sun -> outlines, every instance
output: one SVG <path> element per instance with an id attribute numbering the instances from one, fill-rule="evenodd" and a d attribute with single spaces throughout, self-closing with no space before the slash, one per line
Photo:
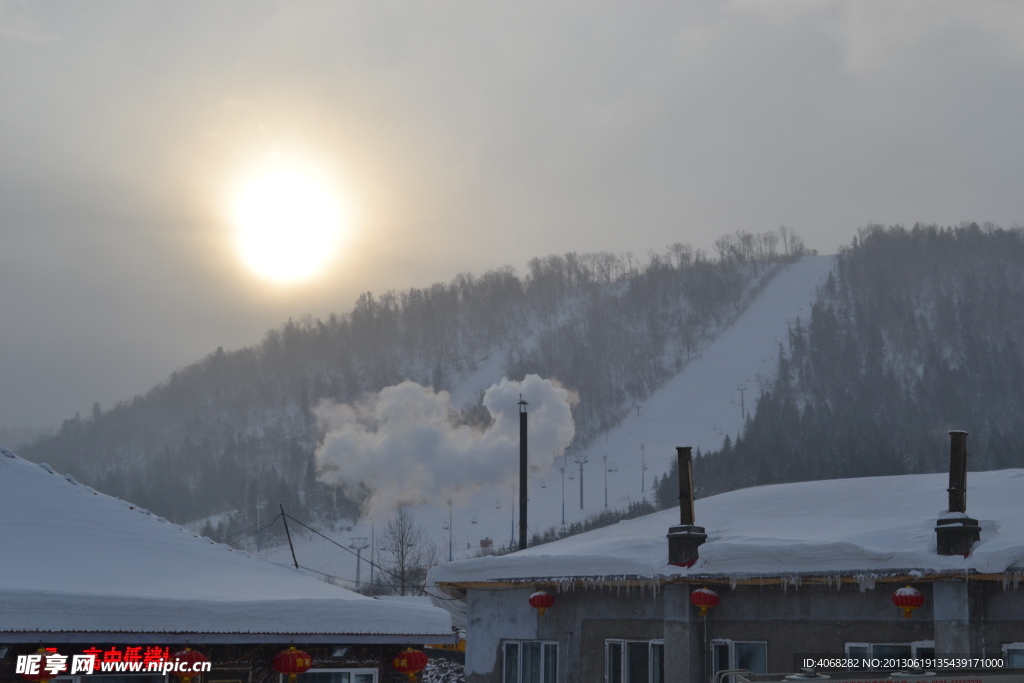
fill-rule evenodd
<path id="1" fill-rule="evenodd" d="M 324 174 L 313 169 L 294 164 L 264 168 L 243 179 L 233 192 L 230 202 L 230 218 L 235 230 L 236 247 L 243 262 L 257 275 L 279 284 L 290 284 L 309 280 L 321 274 L 336 256 L 345 219 L 338 195 Z"/>

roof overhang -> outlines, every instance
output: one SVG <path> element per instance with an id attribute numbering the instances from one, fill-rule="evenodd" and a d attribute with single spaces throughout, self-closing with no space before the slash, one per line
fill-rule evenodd
<path id="1" fill-rule="evenodd" d="M 1002 573 L 980 573 L 973 570 L 940 572 L 929 572 L 917 570 L 865 570 L 857 573 L 837 572 L 833 574 L 823 573 L 797 573 L 770 576 L 752 575 L 730 575 L 707 573 L 696 573 L 684 575 L 643 577 L 639 576 L 599 577 L 545 577 L 499 578 L 481 581 L 448 582 L 440 581 L 436 585 L 449 589 L 472 590 L 492 590 L 538 586 L 576 588 L 647 587 L 695 583 L 725 585 L 821 585 L 834 586 L 840 583 L 862 585 L 866 580 L 875 583 L 900 583 L 968 578 L 972 581 L 985 581 L 1004 582 L 1022 578 L 1024 570 L 1015 568 Z"/>
<path id="2" fill-rule="evenodd" d="M 55 644 L 64 643 L 91 643 L 140 645 L 159 644 L 163 645 L 178 644 L 282 644 L 357 645 L 372 644 L 389 645 L 458 644 L 458 634 L 339 634 L 307 633 L 175 633 L 76 631 L 45 632 L 41 631 L 19 632 L 0 632 L 0 643 L 14 644 L 43 642 Z"/>

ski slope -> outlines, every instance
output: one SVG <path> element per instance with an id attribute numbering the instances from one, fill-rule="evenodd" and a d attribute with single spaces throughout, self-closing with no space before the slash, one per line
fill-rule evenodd
<path id="1" fill-rule="evenodd" d="M 653 478 L 668 471 L 677 446 L 691 446 L 705 451 L 720 448 L 726 435 L 734 439 L 746 422 L 740 408 L 752 412 L 762 383 L 772 378 L 780 344 L 787 343 L 787 320 L 808 319 L 816 291 L 833 267 L 832 256 L 808 256 L 777 274 L 748 308 L 675 377 L 636 408 L 617 426 L 579 455 L 586 459 L 582 472 L 571 456 L 554 463 L 550 471 L 536 475 L 530 483 L 529 524 L 532 533 L 578 521 L 604 510 L 607 489 L 607 507 L 613 510 L 650 495 Z M 469 503 L 454 506 L 449 519 L 448 506 L 423 505 L 416 508 L 417 519 L 436 544 L 441 561 L 471 557 L 480 552 L 480 539 L 491 538 L 496 548 L 517 537 L 518 493 L 509 485 L 479 492 Z M 355 554 L 307 532 L 295 539 L 299 565 L 352 581 L 356 577 Z M 501 380 L 501 363 L 494 357 L 451 389 L 453 398 L 466 396 Z M 329 534 L 340 546 L 348 546 L 357 537 L 375 538 L 382 530 L 362 520 L 350 529 Z M 287 545 L 258 553 L 281 564 L 292 564 Z M 363 552 L 362 580 L 369 580 L 369 550 Z"/>

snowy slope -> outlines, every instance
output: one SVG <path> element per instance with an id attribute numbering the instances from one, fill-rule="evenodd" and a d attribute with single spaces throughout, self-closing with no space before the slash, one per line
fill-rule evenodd
<path id="1" fill-rule="evenodd" d="M 968 513 L 981 523 L 981 539 L 968 558 L 936 555 L 935 524 L 947 500 L 948 474 L 910 475 L 807 482 L 758 487 L 713 496 L 695 502 L 696 522 L 706 528 L 709 540 L 699 548 L 700 559 L 690 570 L 669 565 L 666 532 L 679 521 L 678 507 L 504 556 L 487 557 L 440 565 L 432 570 L 429 579 L 437 584 L 512 579 L 588 577 L 758 576 L 774 577 L 804 574 L 843 575 L 918 572 L 924 573 L 976 571 L 982 573 L 1002 573 L 1012 568 L 1024 572 L 1024 469 L 969 474 Z"/>
<path id="2" fill-rule="evenodd" d="M 424 605 L 388 605 L 317 580 L 299 572 L 215 543 L 120 500 L 104 495 L 0 448 L 0 547 L 4 548 L 0 580 L 0 640 L 14 641 L 19 633 L 33 641 L 32 632 L 175 633 L 199 643 L 198 634 L 389 634 L 393 642 L 407 642 L 409 634 L 450 635 L 450 620 L 446 612 Z M 261 643 L 274 638 L 259 636 Z"/>
<path id="3" fill-rule="evenodd" d="M 808 318 L 815 293 L 833 266 L 831 256 L 809 256 L 779 272 L 738 320 L 686 366 L 683 371 L 640 405 L 639 416 L 634 408 L 622 423 L 587 450 L 583 476 L 583 510 L 580 506 L 580 470 L 569 460 L 563 488 L 562 462 L 552 462 L 552 469 L 533 478 L 530 491 L 530 529 L 535 532 L 561 525 L 563 516 L 568 524 L 605 509 L 605 454 L 618 471 L 607 473 L 608 507 L 615 510 L 649 494 L 653 477 L 667 471 L 678 444 L 706 450 L 720 447 L 726 434 L 735 436 L 743 426 L 738 385 L 745 384 L 745 409 L 750 412 L 756 400 L 759 379 L 772 376 L 779 345 L 787 340 L 787 320 Z M 448 507 L 424 505 L 417 508 L 418 519 L 437 545 L 441 560 L 448 560 L 450 537 L 453 558 L 469 557 L 480 551 L 480 539 L 491 538 L 497 546 L 509 543 L 518 520 L 517 495 L 511 485 L 483 491 L 467 501 L 455 501 L 451 529 L 447 531 Z M 355 554 L 308 534 L 295 546 L 301 565 L 351 580 L 355 577 Z M 480 363 L 476 371 L 455 384 L 451 392 L 456 406 L 461 404 L 475 392 L 501 380 L 502 360 L 496 353 Z M 355 537 L 371 538 L 381 531 L 363 520 L 349 531 L 331 534 L 344 547 Z M 291 564 L 291 553 L 285 545 L 260 554 L 282 564 Z M 369 564 L 362 565 L 362 580 L 369 579 Z"/>

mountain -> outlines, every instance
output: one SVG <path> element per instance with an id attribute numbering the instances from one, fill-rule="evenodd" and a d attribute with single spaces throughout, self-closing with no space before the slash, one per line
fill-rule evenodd
<path id="1" fill-rule="evenodd" d="M 756 409 L 739 436 L 695 461 L 694 476 L 701 495 L 756 485 L 805 480 L 944 471 L 948 465 L 948 430 L 961 429 L 970 433 L 972 471 L 1024 466 L 1024 230 L 983 229 L 971 224 L 953 228 L 919 225 L 913 228 L 870 226 L 837 256 L 835 273 L 829 276 L 808 316 L 794 320 L 787 340 L 777 348 L 774 377 L 757 398 Z M 658 488 L 661 505 L 675 505 L 674 472 Z"/>
<path id="2" fill-rule="evenodd" d="M 96 405 L 89 416 L 66 419 L 58 433 L 20 448 L 22 456 L 47 463 L 98 489 L 132 501 L 177 522 L 208 518 L 206 532 L 227 539 L 272 514 L 265 506 L 279 504 L 308 520 L 329 522 L 356 517 L 359 503 L 318 482 L 314 453 L 322 435 L 311 409 L 322 399 L 349 404 L 409 378 L 438 390 L 451 388 L 456 404 L 454 423 L 482 426 L 491 418 L 482 407 L 482 390 L 502 375 L 518 379 L 532 373 L 558 380 L 580 397 L 573 409 L 577 448 L 583 448 L 623 420 L 633 408 L 677 374 L 744 310 L 778 271 L 805 252 L 799 237 L 784 229 L 777 233 L 734 233 L 716 241 L 717 259 L 678 243 L 641 261 L 628 254 L 570 254 L 533 259 L 522 277 L 509 267 L 476 276 L 464 274 L 424 289 L 361 295 L 351 310 L 322 320 L 305 317 L 269 331 L 260 344 L 233 351 L 218 350 L 145 393 L 105 411 Z"/>
<path id="3" fill-rule="evenodd" d="M 621 421 L 585 446 L 575 446 L 529 475 L 528 530 L 531 544 L 653 511 L 653 482 L 674 463 L 676 445 L 689 445 L 705 451 L 720 447 L 724 436 L 736 437 L 745 426 L 743 412 L 751 412 L 758 389 L 772 380 L 778 344 L 786 342 L 788 320 L 806 316 L 836 263 L 833 257 L 813 255 L 785 265 L 757 294 L 737 318 L 690 359 L 683 369 L 644 399 L 629 406 Z M 468 496 L 455 496 L 450 510 L 443 495 L 413 508 L 415 519 L 442 562 L 450 556 L 459 559 L 489 552 L 483 545 L 490 541 L 493 551 L 506 546 L 517 537 L 519 507 L 514 475 L 503 484 L 486 486 Z M 368 545 L 362 553 L 362 581 L 380 580 L 380 567 L 393 564 L 381 541 L 388 519 L 365 519 L 313 532 L 290 520 L 294 550 L 299 565 L 351 585 L 356 576 L 357 555 L 349 546 Z M 293 564 L 292 548 L 281 538 L 281 545 L 267 547 L 262 533 L 259 547 L 252 536 L 245 542 L 250 551 L 278 563 Z M 467 395 L 501 377 L 501 368 L 482 367 L 462 381 L 452 390 Z M 517 460 L 514 445 L 507 456 L 514 464 Z M 746 387 L 747 400 L 744 404 L 739 387 Z M 531 437 L 535 415 L 530 413 Z M 369 565 L 371 553 L 378 567 Z"/>

